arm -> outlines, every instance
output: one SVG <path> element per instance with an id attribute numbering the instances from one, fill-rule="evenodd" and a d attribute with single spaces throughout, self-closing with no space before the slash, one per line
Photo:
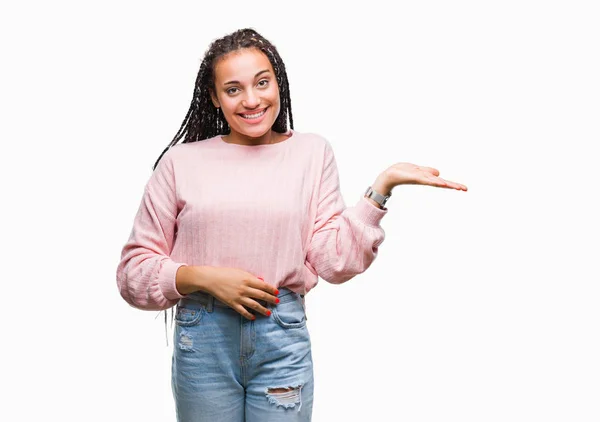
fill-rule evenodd
<path id="1" fill-rule="evenodd" d="M 378 248 L 385 238 L 384 229 L 379 225 L 380 221 L 387 213 L 387 209 L 381 209 L 372 201 L 363 196 L 354 207 L 346 207 L 340 191 L 339 178 L 335 157 L 330 145 L 327 141 L 319 192 L 317 214 L 312 236 L 307 255 L 307 262 L 321 278 L 331 283 L 338 284 L 347 281 L 368 268 L 377 256 Z M 379 188 L 380 181 L 375 182 Z M 381 191 L 385 190 L 380 186 Z"/>
<path id="2" fill-rule="evenodd" d="M 135 218 L 129 239 L 122 250 L 121 259 L 116 272 L 117 285 L 122 298 L 132 306 L 144 310 L 163 310 L 174 306 L 180 298 L 185 297 L 176 289 L 176 278 L 179 268 L 186 264 L 174 262 L 170 257 L 175 239 L 177 204 L 173 166 L 171 155 L 167 152 L 160 161 L 145 187 L 143 197 Z"/>

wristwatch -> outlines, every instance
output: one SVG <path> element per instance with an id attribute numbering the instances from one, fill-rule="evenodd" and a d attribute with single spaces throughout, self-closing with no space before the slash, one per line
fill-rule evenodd
<path id="1" fill-rule="evenodd" d="M 365 192 L 365 196 L 373 200 L 379 204 L 383 208 L 381 209 L 385 209 L 385 205 L 388 200 L 391 196 L 391 192 L 387 195 L 383 195 L 373 190 L 371 186 L 369 186 Z"/>

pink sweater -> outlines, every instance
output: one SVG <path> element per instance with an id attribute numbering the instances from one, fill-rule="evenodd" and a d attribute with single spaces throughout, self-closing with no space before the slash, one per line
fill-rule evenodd
<path id="1" fill-rule="evenodd" d="M 318 277 L 332 283 L 342 283 L 363 272 L 371 265 L 385 236 L 380 221 L 387 212 L 361 197 L 353 207 L 346 207 L 340 192 L 338 169 L 330 143 L 319 135 L 292 131 L 291 137 L 277 144 L 250 146 L 227 143 L 219 136 L 193 143 L 178 144 L 168 150 L 147 182 L 129 239 L 123 248 L 116 275 L 120 295 L 133 307 L 148 310 L 163 310 L 174 306 L 182 296 L 176 289 L 176 272 L 181 265 L 195 265 L 238 268 L 260 277 L 277 287 L 285 287 L 304 295 L 318 283 Z"/>

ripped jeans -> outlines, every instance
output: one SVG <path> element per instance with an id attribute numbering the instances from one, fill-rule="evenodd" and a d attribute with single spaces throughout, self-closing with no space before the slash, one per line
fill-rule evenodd
<path id="1" fill-rule="evenodd" d="M 258 301 L 273 312 L 269 317 L 250 310 L 256 317 L 255 321 L 250 321 L 225 304 L 203 292 L 195 292 L 180 300 L 176 307 L 172 365 L 172 387 L 178 422 L 293 422 L 306 422 L 311 420 L 313 400 L 313 368 L 310 338 L 306 324 L 304 297 L 286 288 L 279 288 L 280 303 L 276 305 Z"/>

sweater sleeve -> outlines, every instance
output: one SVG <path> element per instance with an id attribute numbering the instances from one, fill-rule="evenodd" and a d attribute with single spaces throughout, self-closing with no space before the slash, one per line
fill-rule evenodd
<path id="1" fill-rule="evenodd" d="M 321 278 L 331 283 L 337 284 L 345 282 L 366 270 L 376 258 L 379 246 L 385 238 L 385 233 L 380 224 L 381 219 L 387 214 L 388 210 L 379 208 L 363 197 L 352 207 L 346 207 L 340 191 L 339 175 L 334 154 L 330 144 L 326 141 L 324 162 L 319 190 L 317 213 L 312 236 L 307 255 L 307 262 Z"/>
<path id="2" fill-rule="evenodd" d="M 120 263 L 118 265 L 116 275 L 118 289 L 124 300 L 135 308 L 146 310 L 163 310 L 172 307 L 184 296 L 177 291 L 175 282 L 177 270 L 184 264 L 173 261 L 170 257 L 176 235 L 177 200 L 172 158 L 168 151 L 164 154 L 145 187 L 141 203 L 134 219 L 133 226 L 129 239 L 122 250 Z"/>

